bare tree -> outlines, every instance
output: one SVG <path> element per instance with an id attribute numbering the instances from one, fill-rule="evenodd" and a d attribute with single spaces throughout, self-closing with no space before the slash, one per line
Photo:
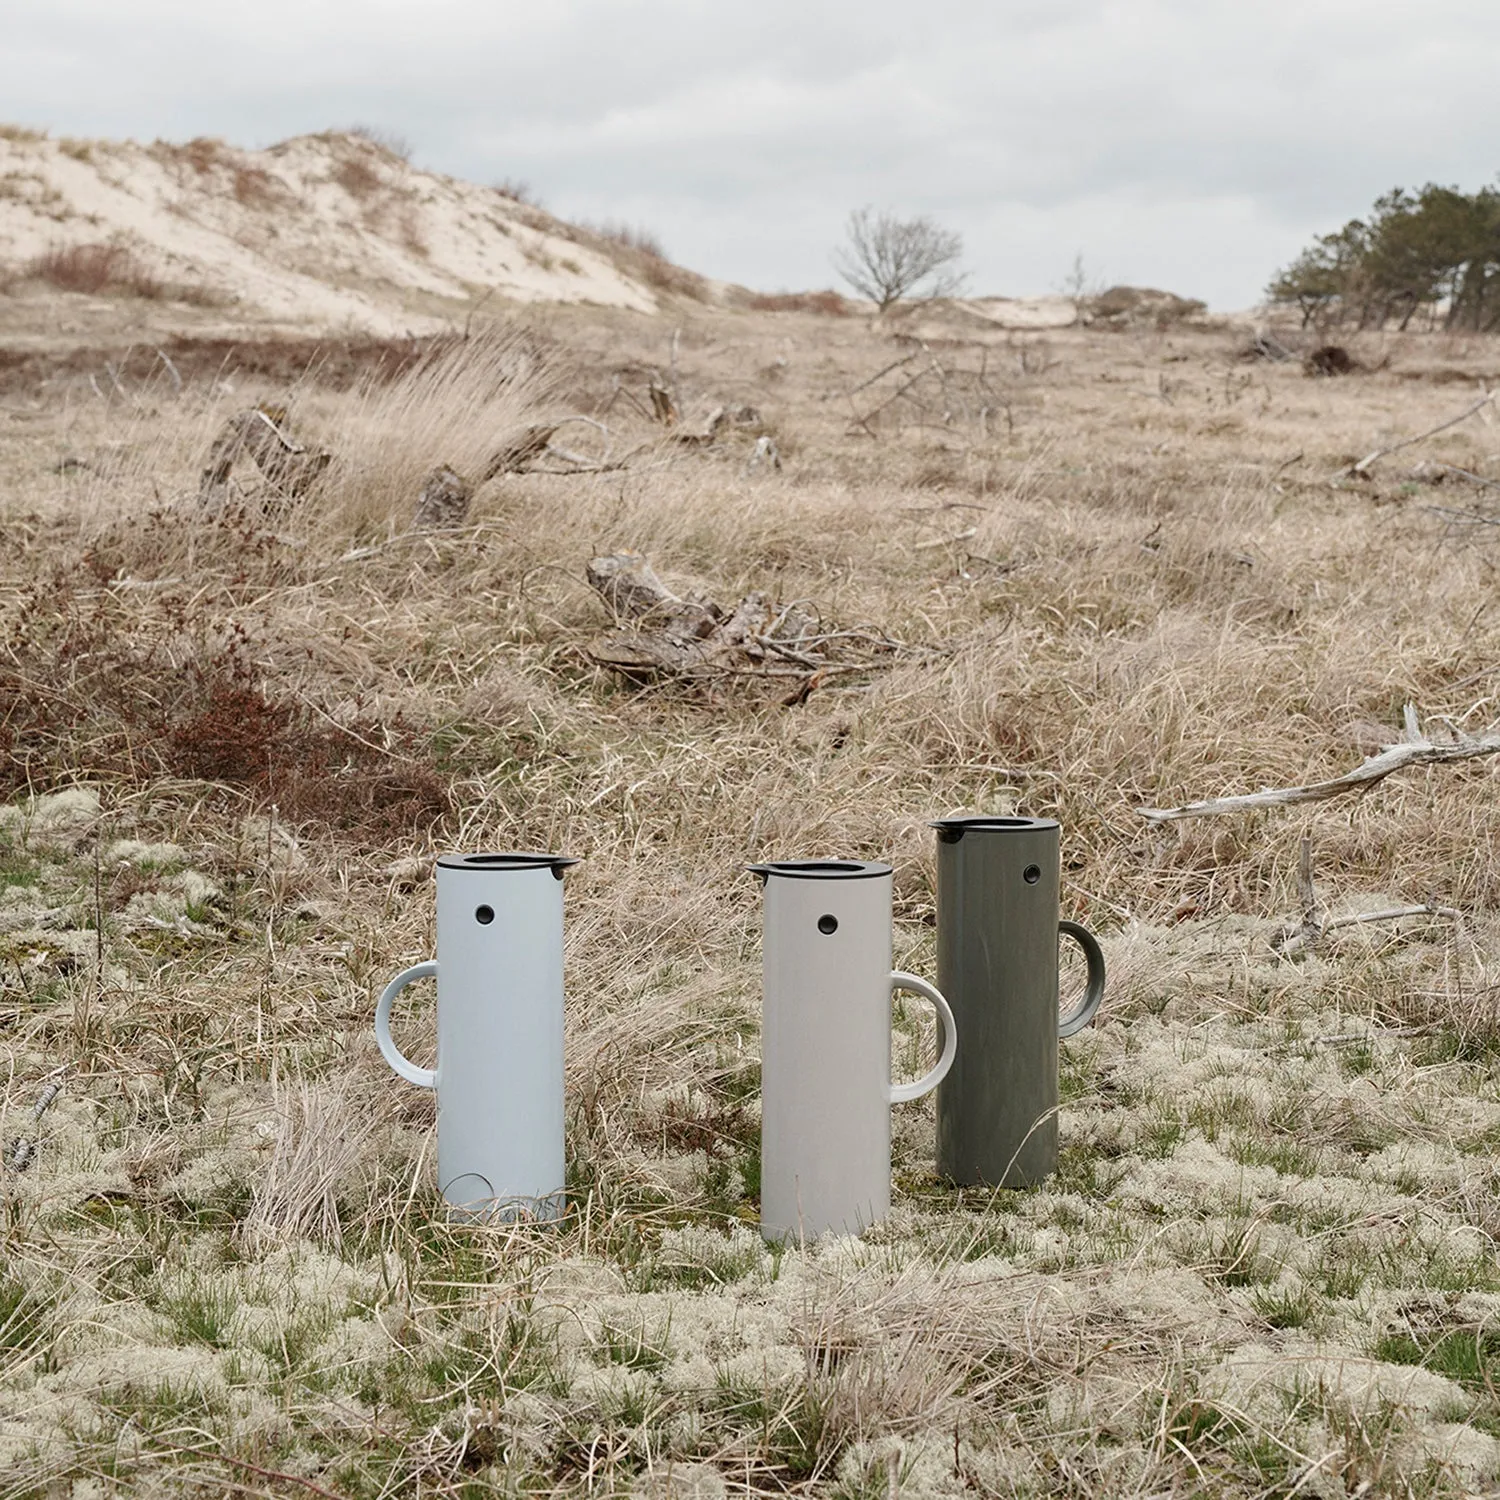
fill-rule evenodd
<path id="1" fill-rule="evenodd" d="M 903 220 L 888 212 L 876 213 L 867 208 L 851 213 L 847 227 L 848 243 L 835 252 L 834 263 L 840 275 L 862 296 L 874 301 L 881 312 L 911 294 L 930 298 L 956 294 L 965 279 L 956 266 L 962 255 L 962 236 L 943 229 L 925 216 Z"/>

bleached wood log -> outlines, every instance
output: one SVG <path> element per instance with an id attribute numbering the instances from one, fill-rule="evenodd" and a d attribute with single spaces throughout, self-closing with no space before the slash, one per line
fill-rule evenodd
<path id="1" fill-rule="evenodd" d="M 461 526 L 467 514 L 472 495 L 472 486 L 448 464 L 441 464 L 432 469 L 424 478 L 419 494 L 412 525 L 414 531 L 447 530 Z"/>

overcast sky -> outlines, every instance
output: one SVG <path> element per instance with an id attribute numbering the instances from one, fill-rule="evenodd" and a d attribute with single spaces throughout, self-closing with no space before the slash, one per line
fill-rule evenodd
<path id="1" fill-rule="evenodd" d="M 415 163 L 485 183 L 524 179 L 547 208 L 568 218 L 622 221 L 651 228 L 674 259 L 699 271 L 769 290 L 833 284 L 830 254 L 850 209 L 866 205 L 929 215 L 963 234 L 973 291 L 1013 296 L 1057 291 L 1080 253 L 1092 278 L 1164 287 L 1228 310 L 1252 305 L 1272 273 L 1317 233 L 1338 226 L 1390 186 L 1434 180 L 1477 189 L 1500 173 L 1500 0 L 747 0 L 252 0 L 0 0 L 0 118 L 68 134 L 180 139 L 211 134 L 245 146 L 359 121 L 408 138 Z"/>

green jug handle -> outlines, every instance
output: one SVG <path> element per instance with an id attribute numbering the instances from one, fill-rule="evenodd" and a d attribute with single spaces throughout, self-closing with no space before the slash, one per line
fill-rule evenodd
<path id="1" fill-rule="evenodd" d="M 1059 1037 L 1065 1039 L 1077 1033 L 1092 1021 L 1102 1002 L 1105 984 L 1105 960 L 1097 941 L 1091 933 L 1080 924 L 1064 919 L 1059 922 L 1059 932 L 1074 939 L 1082 949 L 1087 963 L 1088 979 L 1085 994 L 1079 1004 L 1059 1021 Z"/>

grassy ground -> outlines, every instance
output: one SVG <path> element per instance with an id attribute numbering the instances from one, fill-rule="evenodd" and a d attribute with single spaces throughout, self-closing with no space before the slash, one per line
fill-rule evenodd
<path id="1" fill-rule="evenodd" d="M 1499 1487 L 1500 789 L 1495 760 L 1404 772 L 1357 799 L 1151 828 L 1134 809 L 1338 774 L 1399 731 L 1404 704 L 1473 732 L 1500 718 L 1498 550 L 1430 508 L 1494 510 L 1493 493 L 1435 464 L 1500 475 L 1493 411 L 1338 482 L 1349 461 L 1464 409 L 1498 358 L 1493 343 L 1414 336 L 1355 351 L 1380 371 L 1330 381 L 1238 359 L 1234 330 L 1006 335 L 949 322 L 892 332 L 834 316 L 694 313 L 677 324 L 558 310 L 370 387 L 240 374 L 107 381 L 75 356 L 44 384 L 7 386 L 0 428 L 6 558 L 0 592 L 6 796 L 0 816 L 0 1021 L 5 1043 L 0 1301 L 0 1495 L 612 1493 L 1458 1495 Z M 897 1211 L 866 1237 L 773 1253 L 757 1237 L 759 898 L 745 861 L 810 854 L 889 858 L 896 866 L 898 966 L 932 972 L 932 815 L 964 810 L 1060 816 L 1067 910 L 1102 933 L 1112 977 L 1099 1024 L 1063 1047 L 1062 1169 L 1040 1191 L 959 1194 L 933 1176 L 931 1100 L 896 1111 Z M 523 846 L 585 856 L 568 878 L 570 1216 L 558 1230 L 447 1225 L 434 1198 L 431 1098 L 388 1074 L 370 1032 L 379 985 L 432 947 L 432 853 Z M 589 557 L 626 546 L 648 553 L 669 584 L 731 603 L 755 587 L 900 642 L 864 672 L 807 681 L 624 684 L 587 656 L 609 619 L 582 577 Z M 296 429 L 340 455 L 324 487 L 286 514 L 197 519 L 190 500 L 214 428 L 251 398 L 290 399 Z M 496 435 L 548 414 L 601 418 L 628 467 L 590 475 L 505 475 L 484 487 L 461 534 L 403 534 L 419 475 L 440 459 L 474 469 Z M 1302 917 L 1295 870 L 1304 838 L 1329 913 L 1428 901 L 1463 914 L 1342 928 L 1293 960 L 1274 945 Z M 689 428 L 719 404 L 758 409 L 712 447 L 666 445 L 641 409 L 652 372 L 675 387 Z M 918 1009 L 896 1011 L 896 1057 L 914 1073 L 931 1042 Z M 605 434 L 578 422 L 558 441 L 602 455 Z M 430 1049 L 431 1013 L 418 1008 L 403 1043 Z M 764 434 L 784 467 L 749 462 Z"/>

